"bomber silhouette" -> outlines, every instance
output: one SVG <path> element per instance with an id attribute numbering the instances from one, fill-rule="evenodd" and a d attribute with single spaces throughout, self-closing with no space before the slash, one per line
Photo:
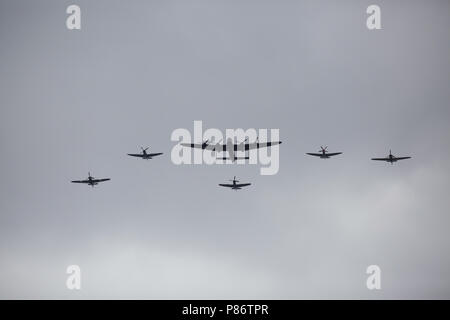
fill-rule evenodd
<path id="1" fill-rule="evenodd" d="M 278 145 L 282 143 L 281 141 L 265 142 L 260 142 L 258 137 L 255 142 L 251 143 L 248 142 L 248 137 L 242 142 L 238 144 L 232 142 L 230 138 L 226 144 L 221 144 L 220 141 L 218 143 L 210 144 L 208 139 L 202 143 L 181 143 L 180 145 L 185 147 L 198 148 L 203 150 L 207 150 L 221 152 L 228 152 L 229 157 L 219 157 L 218 159 L 235 161 L 241 159 L 249 159 L 249 156 L 242 157 L 238 157 L 234 154 L 238 151 L 248 151 L 254 149 L 258 149 Z"/>

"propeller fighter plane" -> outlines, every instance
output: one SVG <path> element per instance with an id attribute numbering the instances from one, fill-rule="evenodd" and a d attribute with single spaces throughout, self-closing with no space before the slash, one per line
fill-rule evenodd
<path id="1" fill-rule="evenodd" d="M 392 164 L 400 160 L 410 159 L 411 158 L 410 156 L 402 157 L 396 157 L 393 155 L 392 154 L 390 149 L 389 155 L 387 157 L 383 158 L 372 158 L 371 160 L 379 161 L 383 161 L 390 162 Z"/>
<path id="2" fill-rule="evenodd" d="M 326 145 L 325 149 L 322 145 L 321 148 L 320 146 L 321 150 L 317 151 L 320 153 L 305 153 L 308 155 L 320 157 L 322 159 L 327 159 L 331 157 L 331 156 L 335 156 L 343 153 L 341 152 L 329 153 L 327 150 L 328 147 Z"/>
<path id="3" fill-rule="evenodd" d="M 156 156 L 162 155 L 164 153 L 147 153 L 147 151 L 149 148 L 150 147 L 145 148 L 141 147 L 142 153 L 138 154 L 128 154 L 129 156 L 138 157 L 147 160 L 151 159 Z"/>
<path id="4" fill-rule="evenodd" d="M 84 183 L 93 187 L 99 183 L 102 182 L 112 180 L 109 178 L 101 179 L 97 179 L 91 176 L 89 171 L 88 176 L 88 178 L 84 180 L 75 180 L 70 182 L 75 183 Z"/>
<path id="5" fill-rule="evenodd" d="M 245 187 L 251 185 L 251 183 L 243 183 L 239 184 L 238 182 L 240 181 L 236 180 L 236 176 L 235 175 L 233 180 L 229 180 L 233 183 L 231 184 L 219 184 L 219 186 L 226 187 L 228 187 L 232 189 L 233 190 L 239 190 L 243 188 L 241 187 Z"/>

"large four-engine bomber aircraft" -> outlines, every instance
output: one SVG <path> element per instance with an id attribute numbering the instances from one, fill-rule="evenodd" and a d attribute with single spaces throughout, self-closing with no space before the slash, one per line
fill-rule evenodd
<path id="1" fill-rule="evenodd" d="M 138 154 L 128 154 L 129 156 L 138 157 L 147 160 L 151 159 L 156 156 L 162 155 L 164 153 L 147 153 L 147 151 L 149 148 L 150 147 L 145 148 L 141 147 L 142 153 Z"/>
<path id="2" fill-rule="evenodd" d="M 328 147 L 326 146 L 325 148 L 321 146 L 321 150 L 317 151 L 320 153 L 305 153 L 308 155 L 320 157 L 322 159 L 327 159 L 333 156 L 339 155 L 343 153 L 341 152 L 329 153 L 327 150 Z"/>
<path id="3" fill-rule="evenodd" d="M 402 157 L 396 157 L 393 155 L 392 154 L 390 149 L 388 157 L 382 158 L 372 158 L 371 160 L 379 161 L 383 161 L 390 162 L 392 164 L 397 161 L 400 160 L 410 159 L 411 158 L 410 156 Z"/>
<path id="4" fill-rule="evenodd" d="M 98 179 L 95 178 L 90 175 L 90 171 L 88 174 L 88 178 L 84 180 L 75 180 L 70 182 L 75 183 L 83 183 L 89 185 L 93 187 L 99 183 L 102 182 L 111 180 L 110 178 Z"/>
<path id="5" fill-rule="evenodd" d="M 243 157 L 238 157 L 234 154 L 238 151 L 243 151 L 245 152 L 250 150 L 263 148 L 267 147 L 271 147 L 282 143 L 281 141 L 265 142 L 259 142 L 258 137 L 255 142 L 249 143 L 247 137 L 243 142 L 236 144 L 230 138 L 225 145 L 220 143 L 220 142 L 212 144 L 209 143 L 209 140 L 207 140 L 202 143 L 181 143 L 180 145 L 185 147 L 198 148 L 198 149 L 214 151 L 219 152 L 228 152 L 229 157 L 218 157 L 218 159 L 235 161 L 239 159 L 249 159 L 249 156 Z"/>
<path id="6" fill-rule="evenodd" d="M 226 187 L 228 187 L 232 189 L 233 190 L 238 190 L 242 189 L 242 187 L 250 186 L 252 184 L 250 183 L 245 183 L 237 184 L 239 183 L 236 183 L 240 181 L 236 180 L 236 176 L 234 176 L 233 180 L 229 180 L 232 181 L 232 184 L 219 184 L 219 186 Z"/>

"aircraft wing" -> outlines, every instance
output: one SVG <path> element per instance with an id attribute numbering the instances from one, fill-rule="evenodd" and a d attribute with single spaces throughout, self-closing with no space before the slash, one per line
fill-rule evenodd
<path id="1" fill-rule="evenodd" d="M 235 185 L 231 184 L 219 184 L 219 186 L 226 187 L 232 187 Z"/>
<path id="2" fill-rule="evenodd" d="M 251 183 L 245 183 L 241 184 L 236 184 L 236 187 L 243 187 L 251 185 Z"/>
<path id="3" fill-rule="evenodd" d="M 224 156 L 226 157 L 217 157 L 217 159 L 224 160 L 230 160 L 234 161 L 239 160 L 248 160 L 249 158 L 249 156 L 245 157 L 237 157 L 235 156 L 234 158 L 228 157 Z"/>
<path id="4" fill-rule="evenodd" d="M 215 144 L 211 144 L 207 145 L 203 148 L 203 144 L 199 143 L 182 143 L 179 145 L 186 147 L 196 148 L 201 149 L 208 150 L 212 151 L 215 150 L 216 146 Z"/>
<path id="5" fill-rule="evenodd" d="M 338 155 L 343 153 L 341 152 L 337 152 L 335 153 L 326 153 L 327 156 L 333 156 Z"/>
<path id="6" fill-rule="evenodd" d="M 129 156 L 138 157 L 143 157 L 143 154 L 128 154 Z"/>
<path id="7" fill-rule="evenodd" d="M 409 159 L 412 157 L 396 157 L 396 160 L 400 160 Z"/>
<path id="8" fill-rule="evenodd" d="M 108 178 L 104 178 L 106 179 L 93 179 L 92 182 L 96 182 L 94 183 L 107 181 L 111 180 Z"/>
<path id="9" fill-rule="evenodd" d="M 147 155 L 151 157 L 162 155 L 164 153 L 152 153 L 150 154 Z"/>
<path id="10" fill-rule="evenodd" d="M 70 182 L 74 183 L 89 183 L 89 181 L 87 180 L 75 180 Z"/>
<path id="11" fill-rule="evenodd" d="M 308 155 L 315 156 L 319 156 L 319 157 L 323 155 L 322 153 L 305 153 Z"/>
<path id="12" fill-rule="evenodd" d="M 272 142 L 259 142 L 249 143 L 245 145 L 245 150 L 257 149 L 267 147 L 269 147 L 281 144 L 281 141 L 276 141 Z"/>
<path id="13" fill-rule="evenodd" d="M 373 158 L 370 160 L 381 161 L 390 161 L 390 158 Z"/>

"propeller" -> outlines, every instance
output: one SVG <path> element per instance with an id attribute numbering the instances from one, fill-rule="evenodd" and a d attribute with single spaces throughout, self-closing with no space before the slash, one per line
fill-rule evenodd
<path id="1" fill-rule="evenodd" d="M 202 144 L 202 149 L 205 149 L 208 145 L 208 143 L 209 139 L 205 140 Z"/>
<path id="2" fill-rule="evenodd" d="M 141 149 L 143 152 L 148 150 L 150 148 L 148 147 L 144 149 L 142 146 Z"/>
<path id="3" fill-rule="evenodd" d="M 228 180 L 234 182 L 239 182 L 239 180 L 236 180 L 236 176 L 235 175 L 233 180 Z"/>
<path id="4" fill-rule="evenodd" d="M 325 146 L 325 148 L 322 146 L 320 146 L 321 150 L 318 152 L 327 152 L 327 150 L 328 146 Z"/>
<path id="5" fill-rule="evenodd" d="M 212 151 L 216 151 L 216 146 L 220 144 L 223 140 L 223 138 L 219 140 L 215 145 L 215 146 Z"/>
<path id="6" fill-rule="evenodd" d="M 247 136 L 244 140 L 245 141 L 243 141 L 239 144 L 243 144 L 248 141 L 249 138 Z"/>

